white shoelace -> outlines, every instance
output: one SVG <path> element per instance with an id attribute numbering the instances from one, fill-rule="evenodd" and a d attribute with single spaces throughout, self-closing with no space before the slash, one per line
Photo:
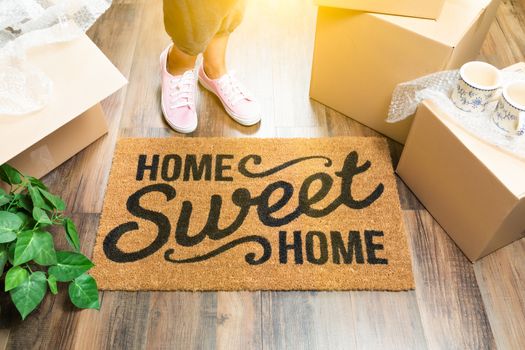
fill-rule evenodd
<path id="1" fill-rule="evenodd" d="M 193 70 L 189 70 L 184 73 L 181 78 L 175 79 L 170 79 L 169 82 L 170 86 L 169 87 L 170 104 L 170 109 L 188 106 L 188 107 L 192 107 L 195 91 L 195 78 Z"/>
<path id="2" fill-rule="evenodd" d="M 227 100 L 233 105 L 234 105 L 240 101 L 246 99 L 250 99 L 249 94 L 246 88 L 238 81 L 233 72 L 230 72 L 219 79 L 218 84 L 220 88 L 223 92 Z"/>

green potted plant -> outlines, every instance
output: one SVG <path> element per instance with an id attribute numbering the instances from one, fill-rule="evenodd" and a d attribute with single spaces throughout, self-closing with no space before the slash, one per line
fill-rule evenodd
<path id="1" fill-rule="evenodd" d="M 9 293 L 12 301 L 21 315 L 23 320 L 39 305 L 49 289 L 51 293 L 58 294 L 58 282 L 67 282 L 69 295 L 73 304 L 80 308 L 99 308 L 98 288 L 94 279 L 86 273 L 94 264 L 80 252 L 80 241 L 74 221 L 64 215 L 65 203 L 61 198 L 50 193 L 45 185 L 34 177 L 23 175 L 7 163 L 0 167 L 0 180 L 10 186 L 9 193 L 0 188 L 0 275 L 4 285 L 3 292 Z M 53 234 L 49 230 L 55 226 L 63 227 L 66 239 L 72 250 L 55 250 Z"/>

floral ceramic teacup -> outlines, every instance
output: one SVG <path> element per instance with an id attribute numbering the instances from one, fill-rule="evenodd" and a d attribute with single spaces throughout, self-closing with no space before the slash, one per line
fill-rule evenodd
<path id="1" fill-rule="evenodd" d="M 485 62 L 473 61 L 467 63 L 461 67 L 458 82 L 452 93 L 451 99 L 458 108 L 467 112 L 483 112 L 489 103 L 495 101 L 499 96 L 499 90 L 501 86 L 501 82 L 500 71 L 495 67 Z"/>
<path id="2" fill-rule="evenodd" d="M 508 84 L 504 89 L 497 106 L 492 116 L 493 120 L 498 127 L 509 134 L 520 136 L 524 136 L 525 132 L 525 82 L 523 81 Z"/>

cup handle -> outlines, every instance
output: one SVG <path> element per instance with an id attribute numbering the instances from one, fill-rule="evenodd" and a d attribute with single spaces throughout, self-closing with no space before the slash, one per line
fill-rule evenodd
<path id="1" fill-rule="evenodd" d="M 518 115 L 518 122 L 516 131 L 516 135 L 517 134 L 521 133 L 519 132 L 525 129 L 525 112 L 520 112 Z"/>

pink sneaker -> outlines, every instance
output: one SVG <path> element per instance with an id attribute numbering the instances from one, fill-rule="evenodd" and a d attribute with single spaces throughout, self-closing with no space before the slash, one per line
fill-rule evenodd
<path id="1" fill-rule="evenodd" d="M 246 88 L 230 73 L 223 76 L 217 79 L 210 79 L 206 74 L 202 64 L 198 72 L 198 78 L 203 87 L 216 95 L 220 100 L 227 113 L 238 123 L 245 126 L 250 126 L 258 123 L 261 119 L 261 111 L 258 103 L 250 94 Z"/>
<path id="2" fill-rule="evenodd" d="M 167 70 L 167 57 L 171 44 L 160 54 L 161 74 L 161 105 L 163 114 L 166 121 L 175 131 L 182 133 L 189 133 L 194 131 L 197 127 L 198 122 L 195 104 L 196 87 L 194 70 L 187 70 L 184 74 L 176 76 L 171 75 Z"/>

